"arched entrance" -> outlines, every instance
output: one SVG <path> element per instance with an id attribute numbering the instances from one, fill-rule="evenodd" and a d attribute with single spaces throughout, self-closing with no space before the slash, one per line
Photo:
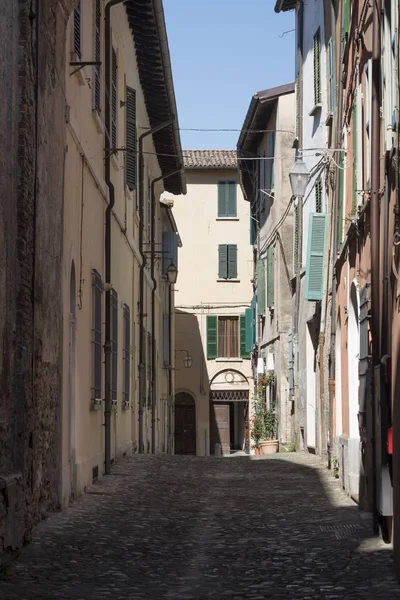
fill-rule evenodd
<path id="1" fill-rule="evenodd" d="M 195 399 L 188 393 L 182 392 L 175 395 L 175 454 L 186 455 L 196 455 L 196 412 Z"/>

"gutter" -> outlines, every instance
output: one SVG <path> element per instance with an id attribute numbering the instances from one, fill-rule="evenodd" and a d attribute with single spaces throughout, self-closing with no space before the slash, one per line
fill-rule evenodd
<path id="1" fill-rule="evenodd" d="M 110 0 L 105 7 L 105 84 L 104 88 L 105 124 L 105 181 L 109 191 L 109 201 L 106 209 L 105 222 L 105 281 L 106 296 L 105 303 L 106 307 L 105 312 L 105 342 L 104 346 L 105 360 L 105 410 L 104 414 L 105 422 L 105 475 L 111 474 L 111 410 L 112 406 L 111 393 L 111 223 L 112 213 L 115 202 L 115 191 L 110 176 L 110 142 L 111 128 L 110 93 L 110 81 L 111 67 L 110 63 L 111 41 L 111 29 L 110 14 L 111 8 L 123 2 L 123 0 Z"/>
<path id="2" fill-rule="evenodd" d="M 155 187 L 156 183 L 182 171 L 182 165 L 180 168 L 161 176 L 154 178 L 151 183 L 151 269 L 151 278 L 153 284 L 151 294 L 151 318 L 152 340 L 152 372 L 151 376 L 152 386 L 152 452 L 154 455 L 156 451 L 156 410 L 157 406 L 156 369 L 156 350 L 155 327 L 155 296 L 157 285 L 157 281 L 155 277 L 155 251 L 156 209 Z"/>

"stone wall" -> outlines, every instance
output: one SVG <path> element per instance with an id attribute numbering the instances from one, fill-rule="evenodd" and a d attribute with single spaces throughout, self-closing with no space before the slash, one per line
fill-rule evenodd
<path id="1" fill-rule="evenodd" d="M 17 549 L 29 538 L 32 527 L 38 520 L 57 508 L 59 503 L 62 318 L 61 275 L 62 246 L 63 180 L 65 145 L 65 105 L 63 91 L 65 84 L 65 36 L 68 14 L 72 9 L 73 0 L 4 0 L 0 7 L 0 89 L 7 91 L 0 106 L 0 289 L 0 338 L 2 347 L 0 365 L 0 561 Z"/>

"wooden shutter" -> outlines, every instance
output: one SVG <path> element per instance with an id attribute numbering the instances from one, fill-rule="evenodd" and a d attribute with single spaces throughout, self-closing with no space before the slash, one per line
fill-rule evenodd
<path id="1" fill-rule="evenodd" d="M 218 277 L 221 279 L 226 279 L 228 276 L 228 246 L 225 244 L 221 245 L 220 244 L 218 248 L 219 256 L 219 266 Z"/>
<path id="2" fill-rule="evenodd" d="M 230 279 L 236 279 L 237 277 L 237 245 L 228 245 L 228 273 L 227 277 Z"/>
<path id="3" fill-rule="evenodd" d="M 257 280 L 257 291 L 258 313 L 260 316 L 264 314 L 265 310 L 265 260 L 258 260 L 256 268 Z"/>
<path id="4" fill-rule="evenodd" d="M 252 349 L 253 343 L 252 329 L 253 327 L 252 321 L 253 317 L 253 313 L 252 308 L 246 308 L 245 311 L 245 351 L 249 356 Z"/>
<path id="5" fill-rule="evenodd" d="M 117 57 L 116 52 L 114 48 L 112 48 L 112 54 L 111 77 L 111 147 L 115 149 L 117 146 Z"/>
<path id="6" fill-rule="evenodd" d="M 95 31 L 94 42 L 94 61 L 100 63 L 101 61 L 101 4 L 100 0 L 95 0 L 95 6 L 94 8 L 95 12 L 94 27 Z M 94 66 L 94 110 L 100 111 L 101 107 L 101 71 L 100 64 Z"/>
<path id="7" fill-rule="evenodd" d="M 333 113 L 334 109 L 334 97 L 335 93 L 334 82 L 334 70 L 333 72 L 334 67 L 333 58 L 333 43 L 331 37 L 328 43 L 328 83 L 329 87 L 328 91 L 329 107 L 329 112 Z"/>
<path id="8" fill-rule="evenodd" d="M 352 125 L 353 166 L 352 191 L 352 215 L 356 215 L 355 214 L 357 207 L 357 154 L 358 150 L 357 145 L 358 138 L 357 125 L 357 92 L 355 92 L 353 98 Z"/>
<path id="9" fill-rule="evenodd" d="M 248 350 L 247 351 L 246 340 L 246 315 L 244 314 L 240 316 L 240 357 L 243 358 L 250 358 L 250 354 Z"/>
<path id="10" fill-rule="evenodd" d="M 123 325 L 124 332 L 123 351 L 123 355 L 122 355 L 124 371 L 123 376 L 123 400 L 126 405 L 130 402 L 130 330 L 131 326 L 130 319 L 130 310 L 128 305 L 124 304 L 123 313 Z"/>
<path id="11" fill-rule="evenodd" d="M 223 217 L 227 216 L 226 195 L 226 190 L 225 181 L 222 181 L 218 182 L 218 217 Z"/>
<path id="12" fill-rule="evenodd" d="M 103 286 L 101 277 L 97 271 L 93 269 L 92 274 L 92 289 L 93 293 L 92 298 L 92 383 L 92 400 L 101 401 L 102 399 L 102 294 Z"/>
<path id="13" fill-rule="evenodd" d="M 73 31 L 74 33 L 73 38 L 73 42 L 74 52 L 78 58 L 82 57 L 81 45 L 82 33 L 82 28 L 81 17 L 82 13 L 81 4 L 81 0 L 79 0 L 77 6 L 74 10 L 74 16 Z"/>
<path id="14" fill-rule="evenodd" d="M 112 400 L 117 400 L 118 376 L 118 294 L 113 288 L 111 291 L 111 317 L 112 333 L 111 337 L 112 355 L 112 373 L 111 382 L 112 396 Z"/>
<path id="15" fill-rule="evenodd" d="M 314 36 L 313 45 L 313 53 L 314 75 L 314 105 L 321 103 L 321 69 L 320 58 L 321 54 L 320 35 L 320 29 L 318 28 Z"/>
<path id="16" fill-rule="evenodd" d="M 351 0 L 344 0 L 343 5 L 343 32 L 345 33 L 349 33 L 351 21 Z"/>
<path id="17" fill-rule="evenodd" d="M 228 217 L 237 217 L 237 185 L 235 181 L 228 181 L 226 187 L 227 199 Z"/>
<path id="18" fill-rule="evenodd" d="M 341 154 L 339 174 L 339 202 L 337 218 L 338 227 L 337 232 L 337 240 L 338 248 L 340 249 L 342 245 L 343 237 L 343 217 L 344 195 L 344 174 L 345 164 L 344 153 L 342 152 Z"/>
<path id="19" fill-rule="evenodd" d="M 164 366 L 170 366 L 170 315 L 166 313 L 163 317 L 163 362 Z"/>
<path id="20" fill-rule="evenodd" d="M 316 209 L 315 209 L 317 213 L 322 213 L 322 182 L 319 178 L 315 185 L 315 201 Z"/>
<path id="21" fill-rule="evenodd" d="M 254 295 L 252 299 L 251 308 L 252 314 L 252 318 L 251 345 L 252 348 L 255 345 L 256 341 L 256 326 L 257 318 L 256 320 L 257 308 L 257 299 L 255 295 Z"/>
<path id="22" fill-rule="evenodd" d="M 295 273 L 297 272 L 298 258 L 298 250 L 299 238 L 298 234 L 299 230 L 299 212 L 297 204 L 294 208 L 294 227 L 293 250 L 293 272 Z"/>
<path id="23" fill-rule="evenodd" d="M 269 162 L 269 171 L 270 177 L 269 186 L 271 190 L 274 189 L 274 161 L 275 139 L 275 133 L 270 131 L 269 136 L 269 144 L 268 155 L 270 159 Z"/>
<path id="24" fill-rule="evenodd" d="M 206 320 L 207 340 L 207 359 L 213 359 L 217 358 L 217 348 L 218 336 L 217 334 L 218 320 L 217 316 L 208 315 Z"/>
<path id="25" fill-rule="evenodd" d="M 267 250 L 267 306 L 270 307 L 274 306 L 274 267 L 275 263 L 274 256 L 274 247 L 270 246 Z"/>
<path id="26" fill-rule="evenodd" d="M 310 215 L 307 251 L 306 276 L 305 287 L 305 299 L 311 301 L 322 301 L 324 277 L 324 259 L 326 240 L 327 218 L 326 214 L 311 213 Z"/>
<path id="27" fill-rule="evenodd" d="M 136 93 L 134 89 L 127 86 L 126 89 L 126 146 L 125 169 L 126 185 L 132 190 L 136 188 L 137 182 L 137 146 L 136 123 Z"/>
<path id="28" fill-rule="evenodd" d="M 251 204 L 250 207 L 250 243 L 253 247 L 257 237 L 256 222 L 254 217 L 254 213 L 253 204 Z"/>

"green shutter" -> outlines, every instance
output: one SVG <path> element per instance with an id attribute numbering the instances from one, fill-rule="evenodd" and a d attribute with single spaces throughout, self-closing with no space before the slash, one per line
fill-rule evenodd
<path id="1" fill-rule="evenodd" d="M 293 273 L 297 273 L 298 254 L 298 250 L 299 236 L 298 237 L 299 229 L 299 211 L 298 206 L 297 204 L 294 208 L 294 227 L 293 250 Z"/>
<path id="2" fill-rule="evenodd" d="M 218 248 L 219 252 L 219 266 L 218 277 L 221 279 L 226 279 L 228 276 L 228 246 L 225 244 L 221 245 L 220 244 Z"/>
<path id="3" fill-rule="evenodd" d="M 235 181 L 219 181 L 218 184 L 218 217 L 237 217 L 237 185 Z"/>
<path id="4" fill-rule="evenodd" d="M 240 357 L 243 358 L 250 358 L 250 353 L 247 349 L 246 340 L 246 331 L 247 333 L 246 324 L 246 315 L 244 314 L 240 316 Z"/>
<path id="5" fill-rule="evenodd" d="M 333 113 L 334 109 L 334 97 L 335 91 L 334 87 L 333 54 L 333 43 L 331 37 L 328 43 L 328 70 L 329 92 L 329 112 Z"/>
<path id="6" fill-rule="evenodd" d="M 270 246 L 267 250 L 267 306 L 271 308 L 274 304 L 274 267 L 275 263 L 274 258 L 274 247 Z"/>
<path id="7" fill-rule="evenodd" d="M 251 347 L 255 346 L 256 340 L 256 328 L 257 320 L 256 316 L 257 300 L 255 295 L 254 294 L 252 301 L 252 307 L 251 309 L 252 313 L 252 317 L 251 338 Z"/>
<path id="8" fill-rule="evenodd" d="M 227 246 L 228 250 L 228 273 L 227 277 L 230 279 L 236 279 L 237 277 L 237 246 L 235 245 L 229 245 Z"/>
<path id="9" fill-rule="evenodd" d="M 321 103 L 321 69 L 320 58 L 321 54 L 320 33 L 319 27 L 314 37 L 313 44 L 313 53 L 314 75 L 314 105 Z"/>
<path id="10" fill-rule="evenodd" d="M 237 185 L 235 181 L 230 181 L 226 183 L 227 201 L 227 208 L 228 206 L 227 215 L 229 217 L 237 217 Z"/>
<path id="11" fill-rule="evenodd" d="M 343 5 L 343 33 L 348 33 L 350 29 L 351 17 L 351 0 L 344 0 Z"/>
<path id="12" fill-rule="evenodd" d="M 357 94 L 355 91 L 353 98 L 352 124 L 353 148 L 353 183 L 352 206 L 352 215 L 355 215 L 356 210 L 357 206 Z"/>
<path id="13" fill-rule="evenodd" d="M 257 271 L 257 291 L 258 313 L 259 315 L 263 315 L 265 311 L 265 260 L 258 260 L 256 269 Z"/>
<path id="14" fill-rule="evenodd" d="M 324 278 L 324 259 L 326 242 L 327 214 L 310 213 L 307 254 L 305 289 L 305 296 L 306 300 L 315 301 L 322 301 Z"/>
<path id="15" fill-rule="evenodd" d="M 218 325 L 217 316 L 208 315 L 206 320 L 207 334 L 207 359 L 213 359 L 217 358 L 217 345 L 218 341 L 217 328 Z"/>
<path id="16" fill-rule="evenodd" d="M 245 322 L 246 326 L 245 339 L 245 349 L 246 353 L 250 354 L 253 345 L 252 340 L 252 336 L 253 326 L 252 322 L 253 318 L 253 313 L 252 308 L 246 308 L 245 311 Z"/>

